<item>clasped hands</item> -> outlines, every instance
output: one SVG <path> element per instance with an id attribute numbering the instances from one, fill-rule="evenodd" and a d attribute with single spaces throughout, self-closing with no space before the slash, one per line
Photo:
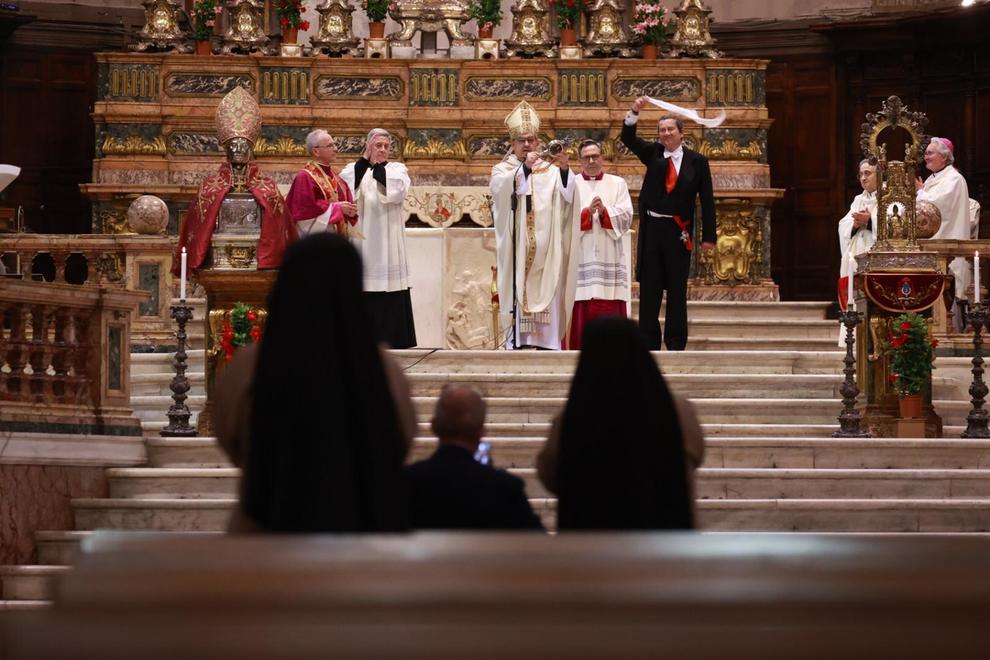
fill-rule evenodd
<path id="1" fill-rule="evenodd" d="M 870 221 L 871 215 L 869 211 L 865 210 L 861 210 L 852 213 L 853 224 L 854 228 L 859 229 L 863 228 Z"/>

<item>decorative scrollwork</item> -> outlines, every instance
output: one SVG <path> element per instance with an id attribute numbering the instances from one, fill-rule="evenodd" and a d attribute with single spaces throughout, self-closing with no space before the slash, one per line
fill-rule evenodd
<path id="1" fill-rule="evenodd" d="M 107 135 L 101 146 L 102 152 L 106 155 L 155 155 L 164 156 L 167 152 L 167 146 L 164 137 L 160 135 L 150 139 L 145 139 L 138 135 L 133 134 L 123 138 L 117 138 Z"/>
<path id="2" fill-rule="evenodd" d="M 741 145 L 735 140 L 730 138 L 724 140 L 721 144 L 715 145 L 706 140 L 702 140 L 696 150 L 710 160 L 759 160 L 763 155 L 763 150 L 759 142 L 755 140 L 750 141 L 748 145 Z"/>
<path id="3" fill-rule="evenodd" d="M 435 137 L 431 137 L 423 144 L 416 143 L 411 140 L 406 141 L 403 150 L 403 157 L 407 159 L 414 158 L 439 159 L 463 159 L 467 157 L 467 150 L 462 139 L 447 142 Z"/>
<path id="4" fill-rule="evenodd" d="M 254 147 L 254 152 L 256 156 L 305 156 L 306 152 L 305 145 L 298 143 L 292 138 L 288 136 L 281 136 L 273 141 L 260 136 L 256 141 Z"/>
<path id="5" fill-rule="evenodd" d="M 119 254 L 109 253 L 103 253 L 96 257 L 95 262 L 95 269 L 98 274 L 101 282 L 106 281 L 114 283 L 120 283 L 123 279 L 123 270 L 121 266 L 121 260 Z"/>

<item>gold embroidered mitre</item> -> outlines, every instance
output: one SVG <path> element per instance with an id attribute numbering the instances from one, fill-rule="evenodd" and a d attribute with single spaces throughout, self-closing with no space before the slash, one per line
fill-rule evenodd
<path id="1" fill-rule="evenodd" d="M 536 136 L 540 127 L 540 119 L 535 109 L 527 101 L 521 101 L 505 119 L 504 123 L 508 129 L 510 137 L 513 139 L 528 135 Z"/>
<path id="2" fill-rule="evenodd" d="M 233 138 L 238 137 L 245 138 L 253 145 L 259 136 L 261 127 L 261 115 L 259 106 L 252 93 L 241 87 L 236 87 L 221 100 L 216 112 L 216 124 L 218 141 L 221 145 Z"/>

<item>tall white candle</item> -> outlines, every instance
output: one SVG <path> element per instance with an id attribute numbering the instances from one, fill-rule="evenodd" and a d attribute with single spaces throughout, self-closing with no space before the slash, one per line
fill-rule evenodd
<path id="1" fill-rule="evenodd" d="M 857 263 L 854 255 L 850 254 L 849 257 L 847 297 L 847 309 L 854 309 L 855 307 L 853 285 L 857 267 Z"/>
<path id="2" fill-rule="evenodd" d="M 183 301 L 186 299 L 186 287 L 187 265 L 187 252 L 185 247 L 183 247 L 181 253 L 180 280 L 180 300 Z"/>
<path id="3" fill-rule="evenodd" d="M 980 303 L 980 262 L 979 253 L 977 250 L 974 255 L 974 303 Z"/>

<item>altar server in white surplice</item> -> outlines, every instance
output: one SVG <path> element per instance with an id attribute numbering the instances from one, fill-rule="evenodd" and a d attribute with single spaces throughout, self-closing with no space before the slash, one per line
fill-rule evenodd
<path id="1" fill-rule="evenodd" d="M 568 301 L 573 301 L 567 348 L 580 351 L 584 325 L 593 319 L 604 316 L 627 317 L 627 309 L 630 299 L 631 243 L 629 231 L 632 223 L 633 209 L 626 181 L 620 177 L 604 173 L 601 143 L 589 139 L 581 142 L 578 151 L 582 172 L 576 177 L 571 222 L 572 248 L 566 289 Z"/>
<path id="2" fill-rule="evenodd" d="M 560 350 L 567 326 L 569 310 L 565 306 L 564 287 L 570 247 L 570 209 L 574 188 L 574 177 L 568 168 L 566 150 L 545 159 L 537 152 L 540 118 L 532 107 L 523 100 L 504 120 L 512 140 L 512 151 L 492 169 L 490 187 L 496 236 L 497 268 L 497 285 L 500 303 L 500 320 L 503 333 L 511 329 L 513 301 L 516 305 L 515 333 L 507 341 L 508 348 L 530 347 Z"/>
<path id="3" fill-rule="evenodd" d="M 876 192 L 877 188 L 876 165 L 871 165 L 868 159 L 860 161 L 858 179 L 864 191 L 854 198 L 846 215 L 839 221 L 838 232 L 841 256 L 839 278 L 837 286 L 840 309 L 845 310 L 847 305 L 847 280 L 851 273 L 850 255 L 856 256 L 869 250 L 876 241 L 875 226 L 877 214 L 877 203 Z"/>
<path id="4" fill-rule="evenodd" d="M 969 239 L 971 234 L 970 217 L 970 206 L 967 183 L 965 179 L 953 165 L 954 159 L 954 148 L 952 142 L 946 138 L 933 137 L 925 151 L 924 158 L 926 166 L 932 173 L 923 183 L 919 177 L 916 182 L 918 201 L 927 201 L 932 203 L 939 209 L 941 216 L 941 226 L 932 238 L 939 239 Z M 968 299 L 967 291 L 972 281 L 971 268 L 963 257 L 955 258 L 948 266 L 955 279 L 955 299 Z"/>
<path id="5" fill-rule="evenodd" d="M 409 273 L 404 229 L 405 219 L 402 207 L 411 183 L 405 164 L 388 161 L 391 145 L 391 137 L 387 130 L 376 128 L 369 133 L 364 154 L 358 161 L 347 165 L 340 174 L 353 191 L 358 213 L 358 222 L 351 237 L 362 256 L 364 268 L 364 283 L 366 306 L 379 340 L 387 343 L 393 348 L 409 348 L 417 345 L 410 294 Z"/>

